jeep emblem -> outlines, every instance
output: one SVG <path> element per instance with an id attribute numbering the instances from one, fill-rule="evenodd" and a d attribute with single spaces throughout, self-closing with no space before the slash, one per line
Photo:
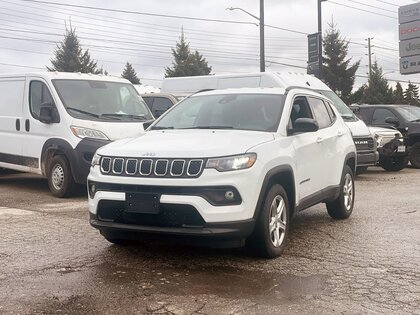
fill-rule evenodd
<path id="1" fill-rule="evenodd" d="M 154 152 L 147 152 L 143 154 L 143 156 L 147 156 L 152 157 L 156 155 Z"/>

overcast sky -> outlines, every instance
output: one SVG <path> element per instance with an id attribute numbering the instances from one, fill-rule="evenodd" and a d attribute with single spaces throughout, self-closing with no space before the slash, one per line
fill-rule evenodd
<path id="1" fill-rule="evenodd" d="M 42 3 L 19 0 L 0 0 L 0 73 L 40 71 L 50 64 L 56 42 L 62 41 L 65 24 L 75 27 L 83 48 L 89 49 L 91 56 L 112 75 L 120 75 L 126 61 L 132 63 L 143 84 L 159 86 L 164 74 L 164 69 L 172 63 L 171 47 L 175 46 L 182 28 L 192 50 L 197 50 L 204 55 L 215 74 L 259 71 L 259 28 L 255 25 L 258 21 L 239 10 L 229 11 L 226 7 L 240 7 L 255 15 L 259 15 L 259 0 L 102 0 L 66 0 L 46 0 Z M 398 75 L 398 24 L 397 15 L 398 5 L 413 4 L 414 0 L 329 0 L 322 3 L 322 23 L 324 32 L 333 20 L 344 37 L 351 41 L 348 52 L 355 62 L 361 58 L 361 65 L 357 74 L 366 77 L 368 61 L 367 57 L 366 38 L 373 37 L 373 60 L 377 60 L 388 79 L 420 81 L 420 74 L 404 76 Z M 283 71 L 306 72 L 307 48 L 307 34 L 317 32 L 317 0 L 265 0 L 265 21 L 267 25 L 290 29 L 299 33 L 266 27 L 266 51 L 267 71 Z M 90 9 L 49 4 L 45 2 L 70 4 L 136 12 L 220 20 L 246 22 L 251 24 L 219 22 L 94 10 Z M 359 76 L 356 83 L 357 87 L 366 82 L 365 78 Z"/>

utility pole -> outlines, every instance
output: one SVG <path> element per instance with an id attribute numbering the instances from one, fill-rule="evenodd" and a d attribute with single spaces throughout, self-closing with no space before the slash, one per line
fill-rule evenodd
<path id="1" fill-rule="evenodd" d="M 369 62 L 368 66 L 369 74 L 369 80 L 371 79 L 372 71 L 372 62 L 371 58 L 372 54 L 371 49 L 372 45 L 371 47 L 371 40 L 374 39 L 369 37 L 367 40 L 368 42 L 368 58 Z"/>
<path id="2" fill-rule="evenodd" d="M 319 75 L 319 79 L 322 79 L 322 34 L 322 7 L 321 5 L 323 1 L 327 1 L 325 0 L 318 0 L 318 35 L 318 59 Z"/>
<path id="3" fill-rule="evenodd" d="M 264 18 L 264 0 L 260 0 L 260 15 L 259 19 L 260 33 L 260 70 L 261 72 L 265 72 L 265 48 L 264 29 L 265 25 Z"/>

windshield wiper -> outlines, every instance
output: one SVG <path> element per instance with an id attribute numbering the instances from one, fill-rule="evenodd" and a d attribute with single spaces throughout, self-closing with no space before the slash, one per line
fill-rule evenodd
<path id="1" fill-rule="evenodd" d="M 179 129 L 234 129 L 234 127 L 232 126 L 194 126 L 196 127 L 182 128 Z"/>
<path id="2" fill-rule="evenodd" d="M 99 116 L 104 117 L 117 117 L 115 118 L 121 117 L 128 118 L 145 121 L 146 119 L 145 115 L 138 115 L 114 113 L 106 113 Z"/>
<path id="3" fill-rule="evenodd" d="M 159 126 L 154 126 L 149 130 L 161 130 L 174 129 L 174 127 L 172 126 L 165 127 L 161 126 L 163 127 Z"/>
<path id="4" fill-rule="evenodd" d="M 66 109 L 70 110 L 83 114 L 98 118 L 100 118 L 100 115 L 86 111 L 71 107 L 66 107 Z"/>

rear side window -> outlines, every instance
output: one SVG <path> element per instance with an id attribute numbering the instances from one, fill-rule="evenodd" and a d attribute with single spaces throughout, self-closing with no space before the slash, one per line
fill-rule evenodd
<path id="1" fill-rule="evenodd" d="M 39 119 L 41 105 L 44 103 L 49 103 L 54 104 L 52 97 L 50 93 L 46 84 L 40 81 L 31 81 L 30 86 L 30 92 L 29 90 L 30 95 L 29 99 L 30 111 L 32 115 L 35 119 Z"/>
<path id="2" fill-rule="evenodd" d="M 317 98 L 309 97 L 308 100 L 313 113 L 314 113 L 315 119 L 318 123 L 320 129 L 325 128 L 331 125 L 332 124 L 332 120 L 325 104 L 322 100 Z"/>
<path id="3" fill-rule="evenodd" d="M 332 121 L 335 122 L 336 118 L 336 114 L 335 114 L 331 104 L 327 102 L 325 102 L 326 107 Z"/>

